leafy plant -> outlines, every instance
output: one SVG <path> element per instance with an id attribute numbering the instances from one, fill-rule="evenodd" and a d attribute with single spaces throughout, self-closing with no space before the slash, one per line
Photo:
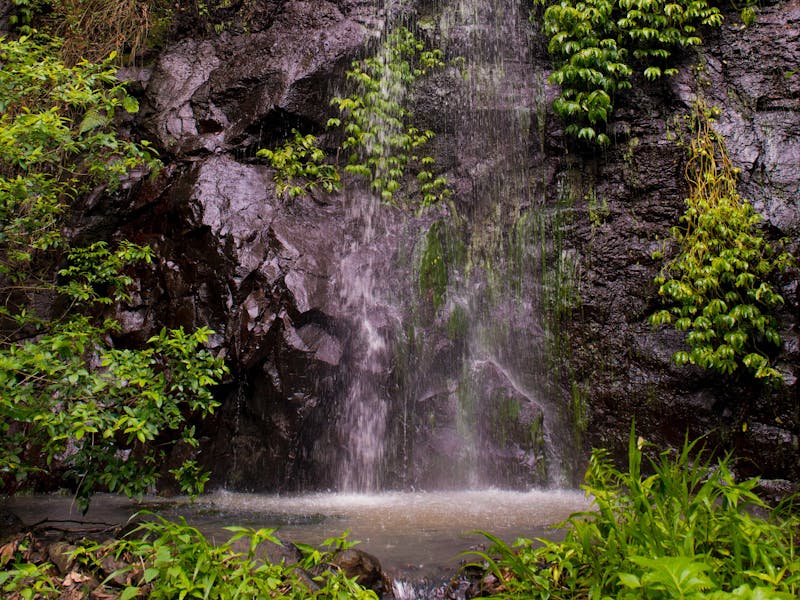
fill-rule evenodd
<path id="1" fill-rule="evenodd" d="M 37 600 L 41 598 L 58 598 L 62 591 L 52 577 L 53 566 L 48 563 L 37 564 L 29 562 L 16 562 L 8 569 L 0 572 L 0 590 L 11 595 L 10 599 L 31 600 Z"/>
<path id="2" fill-rule="evenodd" d="M 210 540 L 183 520 L 175 522 L 145 514 L 149 518 L 124 539 L 105 543 L 83 541 L 72 554 L 72 559 L 81 565 L 83 570 L 101 575 L 105 561 L 110 557 L 123 566 L 105 578 L 104 583 L 122 588 L 116 593 L 120 599 L 143 598 L 170 600 L 177 598 L 201 598 L 211 600 L 234 600 L 244 598 L 267 598 L 337 600 L 377 600 L 377 595 L 344 575 L 332 562 L 336 551 L 354 545 L 343 537 L 326 540 L 319 549 L 305 544 L 297 545 L 303 557 L 295 564 L 273 563 L 267 558 L 266 549 L 267 545 L 282 545 L 272 529 L 253 529 L 235 526 L 224 528 L 232 534 L 228 540 L 218 543 Z M 14 591 L 26 584 L 46 598 L 56 598 L 61 592 L 48 569 L 28 562 L 19 562 L 6 572 L 0 571 L 0 591 Z"/>
<path id="3" fill-rule="evenodd" d="M 140 350 L 115 348 L 110 338 L 118 328 L 116 320 L 104 317 L 104 310 L 128 299 L 131 266 L 152 261 L 151 249 L 123 240 L 114 247 L 103 239 L 76 246 L 63 231 L 74 207 L 88 191 L 115 190 L 121 177 L 134 167 L 157 168 L 157 162 L 147 144 L 121 139 L 113 125 L 118 110 L 137 111 L 138 105 L 116 78 L 113 56 L 99 65 L 84 61 L 69 67 L 58 58 L 60 42 L 52 38 L 23 36 L 17 41 L 0 40 L 4 66 L 0 74 L 0 280 L 0 482 L 6 494 L 32 485 L 38 476 L 71 478 L 81 505 L 86 506 L 92 493 L 100 488 L 138 496 L 155 482 L 163 458 L 177 438 L 189 445 L 196 444 L 193 429 L 186 424 L 190 414 L 206 415 L 217 406 L 208 388 L 224 375 L 225 365 L 202 347 L 212 333 L 209 329 L 160 331 Z M 196 492 L 202 487 L 203 478 L 198 474 Z M 171 441 L 161 437 L 171 432 Z"/>
<path id="4" fill-rule="evenodd" d="M 259 4 L 254 0 L 194 0 L 185 8 L 180 6 L 180 10 L 187 10 L 206 33 L 214 32 L 218 34 L 234 27 L 239 27 L 247 31 L 249 22 L 259 9 Z"/>
<path id="5" fill-rule="evenodd" d="M 583 487 L 594 500 L 595 510 L 573 514 L 561 527 L 567 531 L 563 542 L 519 539 L 511 546 L 492 535 L 486 535 L 493 545 L 488 552 L 477 553 L 501 585 L 499 598 L 600 598 L 613 597 L 632 600 L 642 598 L 795 598 L 800 588 L 800 560 L 796 553 L 797 517 L 774 513 L 765 519 L 754 515 L 754 509 L 769 514 L 769 509 L 754 491 L 758 480 L 736 481 L 731 471 L 729 457 L 720 458 L 714 466 L 707 454 L 697 451 L 697 442 L 686 442 L 679 452 L 664 451 L 656 459 L 648 459 L 650 476 L 642 471 L 644 440 L 636 437 L 632 429 L 629 443 L 627 471 L 615 468 L 604 450 L 594 450 Z"/>
<path id="6" fill-rule="evenodd" d="M 758 0 L 745 0 L 742 2 L 735 2 L 732 0 L 731 5 L 737 10 L 739 10 L 740 18 L 745 27 L 750 27 L 757 21 Z"/>
<path id="7" fill-rule="evenodd" d="M 29 34 L 33 32 L 32 25 L 37 14 L 42 10 L 45 0 L 11 0 L 14 7 L 14 11 L 8 18 L 9 25 L 21 34 Z"/>
<path id="8" fill-rule="evenodd" d="M 317 146 L 317 138 L 310 134 L 303 136 L 296 129 L 292 129 L 293 138 L 276 150 L 262 149 L 257 152 L 257 156 L 267 158 L 275 172 L 274 178 L 278 197 L 283 197 L 287 195 L 292 198 L 305 194 L 319 186 L 327 193 L 331 193 L 341 188 L 341 180 L 338 172 L 334 166 L 325 163 L 325 152 Z"/>
<path id="9" fill-rule="evenodd" d="M 649 598 L 662 598 L 669 599 L 701 597 L 703 593 L 713 587 L 713 583 L 706 574 L 710 566 L 703 561 L 696 560 L 692 557 L 682 556 L 653 558 L 641 556 L 633 556 L 630 561 L 644 569 L 644 574 L 640 577 L 627 573 L 619 573 L 620 581 L 626 588 L 643 592 Z"/>
<path id="10" fill-rule="evenodd" d="M 370 181 L 370 187 L 386 202 L 392 201 L 409 164 L 417 164 L 422 207 L 426 207 L 450 194 L 445 177 L 435 177 L 432 172 L 433 158 L 421 154 L 420 149 L 435 136 L 432 131 L 422 131 L 410 124 L 411 114 L 404 101 L 408 88 L 420 77 L 432 70 L 444 66 L 442 50 L 425 50 L 425 44 L 402 26 L 391 32 L 378 55 L 354 62 L 346 74 L 357 90 L 349 97 L 335 97 L 331 103 L 337 106 L 343 118 L 329 119 L 328 127 L 344 126 L 345 138 L 342 148 L 351 152 L 344 172 L 364 177 Z"/>
<path id="11" fill-rule="evenodd" d="M 713 129 L 712 111 L 698 101 L 691 121 L 692 129 L 686 175 L 690 185 L 690 196 L 680 226 L 673 228 L 673 235 L 679 246 L 678 255 L 668 263 L 656 279 L 660 295 L 671 306 L 652 315 L 649 320 L 654 326 L 673 323 L 676 329 L 685 332 L 690 351 L 678 351 L 673 358 L 678 365 L 693 364 L 726 375 L 745 369 L 757 378 L 780 380 L 781 376 L 770 364 L 765 347 L 779 347 L 781 343 L 775 310 L 785 302 L 768 281 L 792 262 L 787 253 L 776 253 L 758 228 L 761 217 L 747 200 L 741 198 L 736 190 L 736 171 L 727 155 L 724 141 Z"/>
<path id="12" fill-rule="evenodd" d="M 722 19 L 719 9 L 708 5 L 706 0 L 552 0 L 536 0 L 538 4 L 546 6 L 542 29 L 550 38 L 548 49 L 555 59 L 556 67 L 550 78 L 551 83 L 559 85 L 562 91 L 553 104 L 554 111 L 568 123 L 566 133 L 581 139 L 605 145 L 611 141 L 602 129 L 613 111 L 613 98 L 616 92 L 632 87 L 629 79 L 638 67 L 647 79 L 652 80 L 678 72 L 670 60 L 675 48 L 702 44 L 696 30 L 702 25 L 720 26 Z"/>
<path id="13" fill-rule="evenodd" d="M 202 494 L 206 484 L 210 478 L 210 474 L 202 469 L 195 460 L 186 460 L 183 464 L 176 468 L 169 471 L 174 477 L 179 486 L 182 493 L 192 496 L 198 494 Z"/>

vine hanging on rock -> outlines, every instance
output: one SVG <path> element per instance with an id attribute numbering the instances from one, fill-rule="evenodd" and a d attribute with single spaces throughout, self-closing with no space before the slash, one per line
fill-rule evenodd
<path id="1" fill-rule="evenodd" d="M 434 137 L 434 132 L 420 130 L 411 123 L 411 112 L 404 103 L 406 93 L 418 78 L 445 65 L 442 50 L 425 50 L 425 44 L 406 28 L 400 27 L 388 34 L 381 50 L 376 56 L 353 62 L 346 78 L 355 85 L 355 91 L 348 97 L 335 97 L 331 102 L 338 107 L 341 118 L 331 118 L 328 123 L 329 128 L 343 126 L 346 136 L 341 148 L 350 152 L 345 172 L 363 177 L 370 181 L 370 188 L 379 195 L 384 202 L 391 203 L 409 164 L 416 164 L 422 208 L 427 207 L 450 194 L 446 178 L 434 176 L 431 170 L 435 159 L 421 153 L 420 149 Z"/>
<path id="2" fill-rule="evenodd" d="M 689 350 L 676 352 L 673 357 L 677 365 L 694 364 L 724 375 L 745 371 L 760 379 L 780 380 L 780 374 L 770 363 L 767 350 L 778 348 L 781 343 L 775 311 L 785 302 L 769 281 L 772 276 L 786 268 L 793 261 L 789 254 L 776 252 L 757 227 L 762 218 L 747 200 L 740 197 L 736 189 L 737 171 L 728 157 L 723 139 L 712 127 L 714 111 L 699 100 L 695 105 L 691 121 L 693 136 L 687 147 L 689 154 L 686 177 L 690 185 L 690 196 L 680 225 L 673 228 L 673 235 L 679 246 L 679 253 L 665 267 L 655 281 L 659 286 L 659 294 L 670 306 L 651 315 L 650 322 L 655 326 L 672 323 L 677 330 L 685 332 Z"/>
<path id="3" fill-rule="evenodd" d="M 703 0 L 535 0 L 538 5 L 547 6 L 543 16 L 542 31 L 551 38 L 547 49 L 557 62 L 549 81 L 561 87 L 561 92 L 553 105 L 555 112 L 567 122 L 566 134 L 605 146 L 611 141 L 603 129 L 613 110 L 613 98 L 616 91 L 631 88 L 630 78 L 638 68 L 649 81 L 677 73 L 677 69 L 671 59 L 676 48 L 701 45 L 702 41 L 698 34 L 699 26 L 719 26 L 722 22 L 720 11 Z M 530 20 L 536 20 L 533 12 Z"/>

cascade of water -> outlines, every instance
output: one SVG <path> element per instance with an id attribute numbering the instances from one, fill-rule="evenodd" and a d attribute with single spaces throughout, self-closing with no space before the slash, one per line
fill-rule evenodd
<path id="1" fill-rule="evenodd" d="M 529 301 L 517 306 L 522 297 L 511 285 L 512 266 L 508 232 L 530 206 L 528 150 L 530 133 L 530 109 L 527 103 L 530 75 L 526 70 L 529 46 L 525 11 L 517 1 L 457 0 L 444 6 L 441 19 L 442 40 L 463 56 L 468 77 L 467 93 L 459 109 L 458 146 L 466 150 L 460 157 L 459 168 L 466 176 L 471 188 L 462 196 L 461 209 L 470 225 L 466 233 L 467 260 L 449 290 L 455 302 L 464 308 L 468 316 L 469 328 L 461 378 L 469 381 L 461 384 L 458 422 L 465 448 L 467 482 L 471 485 L 497 484 L 494 466 L 481 459 L 487 435 L 480 431 L 481 421 L 487 417 L 486 387 L 474 383 L 486 376 L 485 365 L 489 364 L 497 386 L 516 394 L 515 403 L 536 403 L 535 394 L 521 392 L 507 379 L 508 368 L 499 368 L 509 350 L 521 350 L 532 361 L 531 348 L 511 349 L 507 325 L 515 321 L 520 327 L 533 311 Z"/>
<path id="2" fill-rule="evenodd" d="M 341 265 L 339 292 L 342 305 L 352 320 L 354 330 L 349 345 L 352 353 L 345 366 L 347 371 L 343 379 L 343 396 L 337 427 L 343 450 L 337 461 L 335 485 L 343 491 L 374 491 L 381 488 L 380 466 L 383 458 L 383 447 L 388 411 L 388 401 L 381 380 L 389 359 L 387 338 L 391 307 L 382 302 L 376 291 L 376 270 L 379 266 L 379 258 L 371 247 L 379 232 L 386 233 L 386 221 L 380 217 L 380 204 L 370 193 L 356 193 L 350 203 L 348 221 L 360 225 L 360 232 L 350 241 Z"/>
<path id="3" fill-rule="evenodd" d="M 380 279 L 386 276 L 386 242 L 395 236 L 389 208 L 383 206 L 377 193 L 362 189 L 349 191 L 347 218 L 353 234 L 346 247 L 341 265 L 338 289 L 342 307 L 352 320 L 353 330 L 349 346 L 351 352 L 343 379 L 344 385 L 337 427 L 343 450 L 336 463 L 335 484 L 342 491 L 377 491 L 383 486 L 382 469 L 389 403 L 383 380 L 389 368 L 390 352 L 388 341 L 392 329 L 399 320 L 395 301 L 382 299 Z M 390 63 L 391 48 L 388 41 L 377 56 L 382 72 L 378 93 L 384 100 L 398 106 L 402 105 L 407 89 L 399 74 Z M 390 146 L 389 140 L 402 133 L 400 123 L 377 112 L 372 115 L 366 129 L 375 134 L 361 151 L 368 156 L 379 154 Z M 375 168 L 374 177 L 386 180 L 388 167 L 382 160 Z"/>
<path id="4" fill-rule="evenodd" d="M 447 173 L 457 184 L 453 214 L 436 224 L 435 215 L 421 220 L 382 205 L 373 192 L 347 190 L 349 234 L 336 284 L 342 309 L 352 323 L 335 416 L 336 458 L 330 462 L 335 488 L 346 491 L 374 491 L 390 487 L 459 487 L 564 485 L 563 455 L 556 442 L 569 440 L 566 413 L 548 394 L 552 329 L 542 313 L 552 291 L 542 282 L 549 277 L 562 286 L 560 265 L 553 276 L 552 256 L 561 265 L 561 249 L 546 237 L 553 221 L 543 210 L 544 199 L 535 193 L 536 167 L 529 159 L 541 126 L 541 77 L 531 71 L 528 13 L 521 0 L 441 0 L 427 5 L 428 32 L 438 38 L 448 55 L 463 57 L 463 78 L 451 78 L 458 98 L 442 109 L 442 123 L 428 115 L 428 124 L 446 132 L 443 143 L 452 147 L 456 156 Z M 379 91 L 389 101 L 402 103 L 409 92 L 387 67 Z M 381 123 L 378 147 L 397 132 L 390 123 Z M 434 270 L 447 261 L 447 273 Z"/>

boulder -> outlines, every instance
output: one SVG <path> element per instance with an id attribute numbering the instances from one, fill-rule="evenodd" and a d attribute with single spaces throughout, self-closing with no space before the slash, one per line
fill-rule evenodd
<path id="1" fill-rule="evenodd" d="M 379 559 L 366 552 L 354 548 L 350 548 L 337 553 L 331 562 L 341 570 L 347 578 L 356 578 L 357 583 L 376 592 L 380 598 L 387 599 L 393 598 L 391 579 L 383 572 Z"/>

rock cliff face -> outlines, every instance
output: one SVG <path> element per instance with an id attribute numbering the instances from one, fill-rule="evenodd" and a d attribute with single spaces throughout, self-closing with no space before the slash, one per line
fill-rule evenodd
<path id="1" fill-rule="evenodd" d="M 151 66 L 123 73 L 140 87 L 142 110 L 131 127 L 157 145 L 167 166 L 155 181 L 134 185 L 133 193 L 87 215 L 113 212 L 116 232 L 153 246 L 161 260 L 141 275 L 140 291 L 120 315 L 125 327 L 120 343 L 138 343 L 161 326 L 208 324 L 218 332 L 214 342 L 230 361 L 231 379 L 219 391 L 223 406 L 212 421 L 201 425 L 205 438 L 200 459 L 213 469 L 217 484 L 263 491 L 332 484 L 322 453 L 342 451 L 341 431 L 318 435 L 340 406 L 332 401 L 345 385 L 341 367 L 354 355 L 353 323 L 341 295 L 342 263 L 361 220 L 349 210 L 350 196 L 313 194 L 286 202 L 276 197 L 272 170 L 254 154 L 287 138 L 292 128 L 321 135 L 323 144 L 334 145 L 324 134 L 331 96 L 344 85 L 344 68 L 375 43 L 387 18 L 417 17 L 434 44 L 447 34 L 449 55 L 475 53 L 469 28 L 446 27 L 447 2 L 419 2 L 379 9 L 369 0 L 263 2 L 247 32 L 227 31 L 203 38 L 185 37 L 169 43 Z M 535 30 L 508 39 L 524 46 L 504 85 L 510 89 L 494 107 L 470 107 L 451 76 L 421 81 L 414 100 L 421 125 L 436 130 L 436 167 L 450 178 L 458 211 L 486 223 L 475 199 L 488 191 L 481 173 L 501 171 L 511 158 L 500 149 L 509 135 L 523 139 L 525 170 L 520 186 L 531 191 L 525 209 L 552 210 L 559 188 L 570 196 L 563 248 L 579 266 L 580 286 L 565 331 L 570 378 L 547 387 L 549 404 L 568 406 L 578 389 L 586 403 L 586 426 L 578 456 L 592 445 L 622 449 L 633 417 L 641 434 L 657 443 L 679 443 L 685 434 L 712 433 L 710 440 L 749 458 L 741 470 L 799 481 L 797 373 L 800 343 L 795 325 L 799 299 L 795 271 L 784 276 L 786 345 L 778 363 L 789 384 L 785 390 L 752 389 L 713 380 L 702 372 L 671 366 L 670 355 L 681 346 L 680 335 L 650 329 L 645 319 L 656 307 L 653 280 L 661 265 L 652 258 L 684 209 L 683 152 L 667 135 L 698 93 L 723 110 L 717 125 L 741 174 L 741 191 L 764 216 L 769 238 L 789 237 L 796 255 L 800 217 L 796 197 L 800 183 L 800 75 L 791 75 L 800 63 L 800 2 L 789 0 L 762 7 L 755 25 L 744 29 L 732 13 L 721 30 L 708 33 L 702 50 L 682 54 L 680 75 L 661 83 L 635 82 L 633 90 L 621 96 L 610 128 L 616 142 L 602 154 L 572 147 L 548 104 L 557 92 L 546 83 L 550 61 L 543 38 Z M 491 442 L 483 461 L 495 469 L 505 451 L 518 466 L 503 481 L 520 486 L 541 474 L 542 447 L 530 441 L 548 408 L 534 404 L 492 364 L 478 367 L 475 385 L 512 425 L 500 432 L 486 424 L 480 436 Z M 414 407 L 428 406 L 413 423 L 431 430 L 406 457 L 390 456 L 396 466 L 409 458 L 415 464 L 394 482 L 430 482 L 448 470 L 434 455 L 447 456 L 449 436 L 460 435 L 455 423 L 442 425 L 441 408 L 458 395 L 448 378 L 405 391 Z M 493 111 L 514 116 L 514 128 L 489 131 L 496 146 L 474 143 L 457 128 L 466 116 Z M 460 354 L 458 336 L 428 336 L 436 351 L 417 351 L 416 368 Z M 387 226 L 378 261 L 411 260 L 400 231 Z M 515 312 L 509 325 L 522 339 L 540 336 L 541 322 Z M 400 352 L 385 359 L 385 391 L 399 388 Z M 451 301 L 448 315 L 422 315 L 419 323 L 456 322 Z M 521 31 L 527 11 L 525 3 L 507 0 Z M 393 424 L 385 435 L 400 440 L 402 425 Z M 488 2 L 480 18 L 496 19 Z M 387 324 L 405 320 L 387 310 Z M 399 280 L 397 293 L 416 284 Z M 431 216 L 414 222 L 427 228 Z"/>
<path id="2" fill-rule="evenodd" d="M 786 305 L 783 317 L 785 347 L 777 363 L 788 384 L 783 391 L 729 384 L 698 370 L 674 367 L 668 359 L 681 344 L 681 336 L 670 331 L 653 332 L 645 319 L 655 309 L 652 279 L 660 265 L 650 258 L 684 209 L 683 151 L 668 139 L 668 130 L 675 130 L 675 116 L 686 113 L 697 95 L 722 110 L 715 128 L 724 136 L 732 160 L 741 171 L 739 190 L 764 217 L 764 227 L 770 238 L 788 237 L 790 251 L 797 257 L 799 222 L 796 202 L 800 173 L 798 169 L 800 115 L 796 98 L 800 82 L 794 75 L 800 46 L 795 26 L 800 15 L 800 3 L 786 2 L 763 7 L 755 25 L 745 29 L 734 14 L 728 14 L 721 30 L 708 33 L 701 52 L 685 55 L 679 75 L 657 87 L 641 81 L 616 114 L 613 129 L 624 133 L 625 141 L 600 162 L 589 161 L 596 197 L 608 199 L 608 210 L 594 226 L 584 220 L 573 238 L 585 264 L 582 313 L 574 328 L 580 372 L 587 375 L 588 388 L 592 390 L 589 438 L 594 445 L 620 448 L 626 433 L 625 422 L 635 416 L 638 428 L 647 438 L 677 444 L 688 430 L 693 435 L 710 434 L 708 442 L 747 458 L 739 463 L 742 473 L 798 480 L 798 404 L 797 271 L 788 272 L 781 283 Z"/>
<path id="3" fill-rule="evenodd" d="M 329 87 L 341 78 L 339 73 L 379 30 L 374 9 L 365 2 L 265 2 L 246 33 L 225 32 L 212 38 L 178 40 L 166 47 L 151 67 L 124 73 L 142 84 L 142 107 L 136 127 L 159 147 L 166 166 L 156 181 L 139 187 L 129 211 L 134 218 L 120 227 L 123 234 L 150 243 L 162 258 L 151 272 L 143 274 L 139 301 L 121 315 L 127 340 L 137 342 L 162 325 L 210 324 L 218 333 L 215 343 L 226 355 L 232 370 L 231 381 L 220 391 L 223 407 L 216 419 L 203 425 L 207 435 L 201 458 L 214 469 L 218 481 L 233 486 L 274 489 L 288 481 L 305 417 L 313 410 L 342 356 L 342 342 L 334 330 L 335 298 L 330 292 L 331 265 L 342 239 L 343 207 L 324 198 L 299 198 L 290 204 L 277 199 L 271 170 L 255 157 L 256 150 L 285 139 L 292 127 L 321 133 L 328 116 Z"/>

